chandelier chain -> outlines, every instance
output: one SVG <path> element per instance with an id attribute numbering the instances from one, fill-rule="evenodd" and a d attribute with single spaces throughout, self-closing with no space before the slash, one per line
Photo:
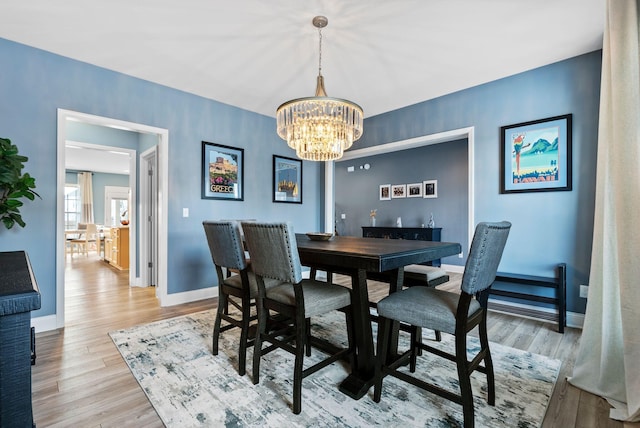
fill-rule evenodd
<path id="1" fill-rule="evenodd" d="M 322 55 L 322 32 L 321 28 L 318 28 L 319 36 L 319 69 L 318 74 L 321 75 L 322 75 L 321 71 Z"/>

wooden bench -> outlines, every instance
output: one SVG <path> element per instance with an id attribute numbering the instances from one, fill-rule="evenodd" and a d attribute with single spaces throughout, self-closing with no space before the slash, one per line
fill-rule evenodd
<path id="1" fill-rule="evenodd" d="M 558 331 L 563 334 L 566 323 L 566 263 L 560 263 L 556 270 L 556 277 L 547 277 L 499 272 L 498 271 L 494 284 L 491 288 L 490 295 L 501 296 L 529 301 L 548 303 L 553 304 L 558 312 L 557 317 Z M 555 297 L 550 297 L 523 292 L 509 290 L 505 290 L 501 288 L 496 288 L 496 283 L 520 284 L 530 286 L 551 288 L 555 289 Z M 489 307 L 491 310 L 491 303 Z"/>
<path id="2" fill-rule="evenodd" d="M 425 286 L 434 287 L 450 280 L 446 271 L 438 267 L 415 264 L 404 267 L 404 286 Z"/>

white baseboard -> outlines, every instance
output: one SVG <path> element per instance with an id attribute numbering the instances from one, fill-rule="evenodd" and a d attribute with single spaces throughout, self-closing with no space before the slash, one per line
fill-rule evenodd
<path id="1" fill-rule="evenodd" d="M 160 303 L 162 307 L 172 306 L 180 304 L 193 302 L 195 301 L 213 298 L 218 296 L 218 291 L 217 287 L 212 287 L 178 293 L 168 294 Z"/>
<path id="2" fill-rule="evenodd" d="M 497 303 L 504 307 L 511 307 L 515 311 L 495 309 L 490 307 L 490 310 L 501 313 L 507 313 L 507 314 L 540 321 L 544 321 L 555 322 L 558 313 L 556 309 L 525 304 L 502 300 L 493 298 L 489 298 L 489 303 Z M 584 314 L 572 312 L 566 312 L 566 326 L 569 327 L 582 329 L 584 321 Z M 530 316 L 518 312 L 523 310 L 534 312 L 540 314 L 542 317 Z M 548 318 L 553 318 L 553 320 L 549 320 Z"/>
<path id="3" fill-rule="evenodd" d="M 582 330 L 584 323 L 585 314 L 572 312 L 567 312 L 566 322 L 568 327 L 578 328 Z"/>
<path id="4" fill-rule="evenodd" d="M 35 328 L 36 333 L 55 330 L 57 329 L 57 317 L 54 313 L 54 315 L 50 315 L 38 317 L 31 318 L 31 326 Z"/>

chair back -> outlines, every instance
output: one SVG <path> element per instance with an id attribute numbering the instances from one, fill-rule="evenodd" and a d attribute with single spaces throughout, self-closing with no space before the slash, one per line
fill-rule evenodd
<path id="1" fill-rule="evenodd" d="M 203 225 L 214 265 L 231 269 L 244 270 L 248 265 L 245 255 L 240 225 L 234 221 L 208 221 L 204 220 Z"/>
<path id="2" fill-rule="evenodd" d="M 242 226 L 254 273 L 259 276 L 296 284 L 302 281 L 302 273 L 295 235 L 292 224 L 287 222 L 281 223 L 243 222 Z"/>
<path id="3" fill-rule="evenodd" d="M 495 279 L 498 266 L 500 262 L 510 229 L 512 223 L 505 221 L 492 223 L 486 222 L 479 223 L 476 227 L 462 279 L 461 289 L 465 292 L 472 295 L 480 292 L 490 287 Z"/>
<path id="4" fill-rule="evenodd" d="M 94 241 L 98 238 L 98 234 L 97 225 L 92 223 L 87 223 L 86 226 L 84 234 L 87 241 Z"/>

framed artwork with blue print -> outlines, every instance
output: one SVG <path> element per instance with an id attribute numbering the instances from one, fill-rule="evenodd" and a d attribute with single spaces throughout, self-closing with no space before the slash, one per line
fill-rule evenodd
<path id="1" fill-rule="evenodd" d="M 570 191 L 572 187 L 572 114 L 552 117 L 500 127 L 500 194 L 549 191 Z"/>

